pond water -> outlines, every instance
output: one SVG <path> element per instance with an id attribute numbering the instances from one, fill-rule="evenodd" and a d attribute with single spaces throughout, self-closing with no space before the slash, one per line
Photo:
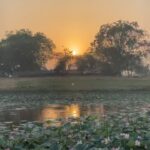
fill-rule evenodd
<path id="1" fill-rule="evenodd" d="M 45 146 L 50 149 L 60 149 L 58 148 L 53 148 L 60 143 L 63 145 L 78 144 L 78 141 L 83 141 L 87 145 L 89 144 L 104 148 L 104 145 L 108 149 L 113 149 L 107 145 L 113 146 L 117 144 L 117 149 L 122 145 L 124 148 L 124 143 L 126 143 L 125 149 L 129 149 L 135 148 L 131 145 L 129 148 L 129 142 L 135 146 L 134 141 L 140 140 L 142 147 L 137 147 L 144 150 L 145 144 L 148 150 L 149 146 L 150 116 L 150 92 L 134 91 L 136 92 L 115 91 L 117 92 L 78 92 L 44 93 L 0 93 L 0 150 L 1 148 L 1 143 L 5 145 L 3 149 L 9 149 L 11 143 L 14 150 L 14 145 L 18 147 L 18 142 L 21 149 L 25 146 L 25 149 L 31 149 L 31 146 L 43 146 L 37 149 L 41 149 Z M 100 117 L 96 120 L 92 115 Z M 109 143 L 103 144 L 109 138 Z M 126 139 L 125 135 L 129 135 L 129 139 Z M 85 117 L 90 115 L 92 117 Z"/>
<path id="2" fill-rule="evenodd" d="M 22 107 L 14 108 L 8 108 L 0 111 L 0 122 L 9 122 L 11 121 L 15 123 L 19 123 L 22 121 L 38 121 L 43 122 L 47 120 L 51 120 L 63 118 L 63 119 L 72 118 L 78 118 L 82 116 L 85 116 L 93 114 L 99 116 L 104 116 L 107 112 L 109 109 L 108 107 L 102 104 L 95 105 L 89 104 L 91 105 L 72 104 L 64 105 L 66 104 L 47 104 L 49 105 L 39 107 L 31 108 Z"/>
<path id="3" fill-rule="evenodd" d="M 99 117 L 106 116 L 110 114 L 117 114 L 115 115 L 121 114 L 126 115 L 135 114 L 135 117 L 139 113 L 143 114 L 149 112 L 150 108 L 150 93 L 148 92 L 110 92 L 75 92 L 71 93 L 16 93 L 0 93 L 0 124 L 14 122 L 12 123 L 18 124 L 22 122 L 35 121 L 43 122 L 47 120 L 54 120 L 61 119 L 66 120 L 69 118 L 79 118 L 83 116 L 95 115 Z"/>

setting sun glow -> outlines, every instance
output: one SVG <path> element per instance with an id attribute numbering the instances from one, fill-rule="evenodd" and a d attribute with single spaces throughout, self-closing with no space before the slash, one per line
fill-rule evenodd
<path id="1" fill-rule="evenodd" d="M 6 31 L 13 31 L 17 29 L 23 29 L 21 28 L 29 29 L 34 32 L 41 32 L 47 35 L 51 39 L 53 40 L 56 45 L 56 49 L 59 51 L 62 47 L 62 45 L 65 47 L 72 45 L 71 41 L 74 41 L 80 45 L 80 51 L 75 52 L 73 53 L 81 54 L 86 51 L 93 39 L 95 35 L 98 31 L 101 25 L 119 20 L 119 19 L 133 21 L 138 21 L 140 25 L 144 28 L 149 31 L 150 29 L 150 22 L 149 18 L 150 10 L 149 8 L 150 4 L 150 0 L 125 0 L 127 1 L 117 0 L 110 1 L 102 0 L 96 0 L 92 1 L 82 0 L 74 0 L 70 1 L 64 0 L 46 0 L 42 3 L 41 0 L 31 0 L 33 1 L 25 0 L 12 0 L 14 1 L 6 0 L 0 0 L 0 6 L 1 14 L 0 12 L 1 24 L 0 37 L 3 38 Z M 24 16 L 27 16 L 25 21 Z"/>
<path id="2" fill-rule="evenodd" d="M 79 55 L 79 50 L 76 48 L 71 48 L 72 54 L 74 56 Z"/>

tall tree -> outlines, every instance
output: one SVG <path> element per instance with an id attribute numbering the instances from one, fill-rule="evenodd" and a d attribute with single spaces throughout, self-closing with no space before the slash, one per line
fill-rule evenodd
<path id="1" fill-rule="evenodd" d="M 101 70 L 105 71 L 102 73 L 109 75 L 121 75 L 121 72 L 125 70 L 132 71 L 134 71 L 136 67 L 141 66 L 142 60 L 142 56 L 144 56 L 146 52 L 145 50 L 147 50 L 145 48 L 148 42 L 146 40 L 146 32 L 140 28 L 137 22 L 119 21 L 109 24 L 102 25 L 99 31 L 96 35 L 94 40 L 91 45 L 91 51 L 95 53 L 104 66 Z"/>
<path id="2" fill-rule="evenodd" d="M 49 60 L 53 50 L 55 47 L 54 43 L 49 39 L 42 33 L 39 33 L 33 34 L 31 31 L 23 29 L 15 32 L 9 32 L 11 33 L 7 34 L 5 39 L 1 40 L 0 45 L 0 53 L 1 57 L 0 60 L 1 66 L 0 64 L 0 69 L 6 72 L 13 73 L 11 72 L 20 71 L 27 71 L 40 70 L 40 69 L 45 67 L 46 62 Z"/>

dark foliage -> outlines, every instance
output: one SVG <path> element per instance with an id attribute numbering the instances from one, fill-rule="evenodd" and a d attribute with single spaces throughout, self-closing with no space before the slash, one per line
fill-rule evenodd
<path id="1" fill-rule="evenodd" d="M 49 60 L 52 53 L 52 51 L 55 47 L 54 43 L 45 36 L 44 34 L 40 33 L 32 34 L 32 32 L 31 31 L 22 29 L 14 33 L 15 32 L 9 32 L 11 33 L 7 34 L 6 38 L 0 41 L 0 66 L 1 72 L 11 74 L 15 72 L 23 71 L 27 71 L 40 70 L 43 68 L 44 68 L 46 62 Z"/>

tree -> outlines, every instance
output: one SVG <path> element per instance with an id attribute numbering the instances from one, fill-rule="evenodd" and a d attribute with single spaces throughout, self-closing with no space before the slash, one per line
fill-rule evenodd
<path id="1" fill-rule="evenodd" d="M 142 57 L 147 53 L 146 49 L 147 43 L 149 43 L 146 39 L 146 32 L 139 27 L 137 22 L 119 21 L 118 21 L 111 24 L 108 24 L 102 25 L 99 31 L 96 35 L 94 40 L 91 45 L 91 50 L 99 59 L 100 64 L 99 66 L 102 74 L 111 75 L 121 75 L 122 71 L 126 70 L 130 71 L 134 71 L 136 67 L 141 66 L 142 61 Z"/>
<path id="2" fill-rule="evenodd" d="M 0 69 L 4 71 L 5 72 L 12 73 L 18 71 L 30 71 L 39 70 L 45 67 L 46 62 L 49 60 L 53 50 L 55 47 L 54 43 L 49 39 L 42 33 L 39 33 L 33 34 L 31 31 L 23 29 L 15 32 L 9 32 L 11 33 L 7 34 L 5 39 L 1 40 L 0 45 L 0 56 L 1 54 L 0 62 L 1 64 Z"/>
<path id="3" fill-rule="evenodd" d="M 76 64 L 79 72 L 82 74 L 85 74 L 88 73 L 86 74 L 95 73 L 97 72 L 97 61 L 95 57 L 92 53 L 87 53 L 82 56 L 78 57 Z"/>
<path id="4" fill-rule="evenodd" d="M 61 57 L 59 58 L 58 63 L 57 63 L 55 68 L 54 71 L 58 74 L 66 74 L 67 72 L 68 69 L 69 71 L 69 63 L 72 57 L 72 51 L 71 51 L 68 49 L 64 49 L 64 53 L 61 53 Z"/>

